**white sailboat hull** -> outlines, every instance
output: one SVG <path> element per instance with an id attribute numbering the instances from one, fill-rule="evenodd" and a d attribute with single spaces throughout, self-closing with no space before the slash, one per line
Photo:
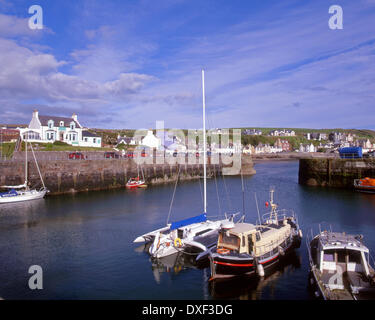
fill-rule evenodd
<path id="1" fill-rule="evenodd" d="M 34 200 L 43 198 L 47 192 L 46 190 L 39 191 L 35 190 L 30 190 L 26 191 L 17 191 L 18 194 L 16 195 L 4 196 L 0 196 L 0 204 L 3 203 L 8 203 L 26 201 Z"/>

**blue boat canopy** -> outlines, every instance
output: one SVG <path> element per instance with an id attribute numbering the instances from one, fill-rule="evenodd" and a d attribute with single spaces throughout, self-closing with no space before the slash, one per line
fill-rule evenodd
<path id="1" fill-rule="evenodd" d="M 206 214 L 202 214 L 200 215 L 186 219 L 174 222 L 171 225 L 170 230 L 174 230 L 179 228 L 185 226 L 195 223 L 203 222 L 207 221 L 207 217 Z"/>

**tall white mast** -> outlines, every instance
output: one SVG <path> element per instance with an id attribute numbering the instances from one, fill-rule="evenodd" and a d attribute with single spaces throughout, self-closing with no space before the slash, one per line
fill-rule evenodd
<path id="1" fill-rule="evenodd" d="M 206 144 L 206 128 L 205 109 L 205 97 L 204 74 L 204 70 L 202 70 L 202 92 L 203 112 L 203 141 L 204 147 L 203 145 L 204 158 L 203 156 L 204 162 L 204 213 L 207 213 L 207 208 L 206 189 L 206 165 L 207 159 Z"/>
<path id="2" fill-rule="evenodd" d="M 28 174 L 28 165 L 27 150 L 27 141 L 25 138 L 25 186 L 27 190 Z"/>

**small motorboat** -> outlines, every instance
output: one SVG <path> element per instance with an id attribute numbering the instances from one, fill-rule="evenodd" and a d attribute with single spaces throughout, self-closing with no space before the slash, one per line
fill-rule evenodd
<path id="1" fill-rule="evenodd" d="M 363 237 L 360 235 L 352 235 L 343 233 L 328 231 L 322 231 L 309 242 L 307 242 L 310 266 L 310 284 L 314 290 L 315 296 L 326 300 L 351 300 L 374 299 L 375 295 L 375 272 L 369 261 L 370 256 L 369 249 L 362 243 Z"/>
<path id="2" fill-rule="evenodd" d="M 354 182 L 354 186 L 355 190 L 362 192 L 373 193 L 375 193 L 375 178 L 372 178 L 366 177 L 362 179 L 355 179 Z"/>
<path id="3" fill-rule="evenodd" d="M 277 206 L 273 201 L 273 189 L 270 190 L 271 201 L 265 205 L 271 204 L 271 212 L 263 215 L 263 223 L 256 225 L 244 222 L 236 223 L 234 227 L 228 230 L 222 230 L 219 235 L 216 247 L 209 251 L 209 257 L 211 273 L 210 280 L 225 279 L 232 279 L 237 276 L 244 276 L 257 275 L 260 277 L 265 277 L 265 271 L 277 263 L 290 252 L 299 247 L 302 239 L 302 233 L 299 227 L 295 214 L 291 211 L 290 215 L 286 210 L 277 210 Z"/>

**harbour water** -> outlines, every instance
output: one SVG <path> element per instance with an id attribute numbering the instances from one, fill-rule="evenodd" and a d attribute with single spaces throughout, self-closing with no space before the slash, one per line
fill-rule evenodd
<path id="1" fill-rule="evenodd" d="M 175 184 L 170 184 L 135 190 L 115 190 L 50 197 L 25 203 L 0 205 L 0 298 L 9 299 L 224 299 L 312 299 L 308 287 L 308 261 L 305 241 L 283 266 L 278 267 L 272 275 L 261 281 L 230 282 L 224 286 L 213 286 L 208 284 L 209 270 L 194 268 L 189 262 L 189 257 L 174 256 L 164 261 L 152 262 L 142 246 L 131 242 L 139 235 L 165 225 Z M 364 234 L 365 245 L 375 252 L 375 195 L 357 193 L 348 190 L 307 187 L 298 184 L 298 161 L 274 162 L 256 163 L 256 175 L 244 178 L 245 188 L 245 221 L 254 223 L 257 216 L 254 195 L 256 191 L 261 212 L 267 212 L 264 204 L 268 199 L 270 185 L 275 187 L 275 200 L 280 208 L 293 209 L 298 216 L 300 225 L 305 235 L 312 229 L 317 233 L 320 225 L 331 226 L 333 230 Z M 241 177 L 208 179 L 208 216 L 213 218 L 225 212 L 242 211 Z M 171 213 L 171 221 L 202 214 L 202 184 L 196 181 L 178 183 Z M 29 275 L 28 270 L 31 265 L 40 265 L 43 270 L 43 290 L 30 290 L 28 286 Z"/>

